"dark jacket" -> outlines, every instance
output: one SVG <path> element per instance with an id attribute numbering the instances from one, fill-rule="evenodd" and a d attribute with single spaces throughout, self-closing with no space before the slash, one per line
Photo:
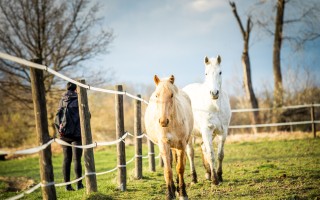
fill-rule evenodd
<path id="1" fill-rule="evenodd" d="M 81 136 L 80 121 L 78 103 L 78 96 L 76 92 L 68 90 L 68 91 L 63 94 L 59 104 L 59 110 L 57 111 L 61 110 L 62 107 L 66 107 L 68 103 L 68 112 L 71 114 L 73 122 L 74 122 L 76 126 L 72 135 L 74 135 L 72 137 L 68 137 L 62 136 L 61 139 L 67 141 L 81 140 Z"/>

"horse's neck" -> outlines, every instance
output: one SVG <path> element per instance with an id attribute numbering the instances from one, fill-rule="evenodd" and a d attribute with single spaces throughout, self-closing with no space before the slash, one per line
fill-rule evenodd
<path id="1" fill-rule="evenodd" d="M 181 113 L 183 108 L 181 107 L 183 107 L 181 101 L 182 100 L 178 98 L 180 97 L 175 97 L 175 101 L 173 106 L 172 109 L 172 113 L 174 113 L 174 115 L 171 115 L 170 118 L 173 118 L 169 120 L 174 120 L 178 123 L 182 123 L 183 120 L 182 113 Z"/>
<path id="2" fill-rule="evenodd" d="M 216 100 L 210 99 L 211 103 L 209 104 L 210 106 L 210 111 L 215 112 L 219 112 L 220 110 L 220 98 L 219 98 Z"/>

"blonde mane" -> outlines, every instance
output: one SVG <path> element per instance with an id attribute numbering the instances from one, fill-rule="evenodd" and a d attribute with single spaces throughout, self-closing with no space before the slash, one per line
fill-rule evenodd
<path id="1" fill-rule="evenodd" d="M 183 109 L 183 105 L 181 105 L 184 101 L 183 102 L 183 98 L 188 98 L 189 103 L 191 103 L 187 95 L 174 84 L 172 84 L 169 80 L 169 78 L 165 78 L 161 80 L 156 89 L 156 90 L 153 95 L 151 96 L 155 95 L 154 96 L 155 99 L 156 92 L 160 89 L 166 90 L 164 91 L 167 92 L 172 92 L 173 94 L 173 101 L 172 105 L 174 106 L 169 116 L 170 120 L 176 123 L 183 123 L 183 117 L 185 114 L 185 110 Z M 152 100 L 155 101 L 158 103 L 165 103 L 158 100 Z"/>

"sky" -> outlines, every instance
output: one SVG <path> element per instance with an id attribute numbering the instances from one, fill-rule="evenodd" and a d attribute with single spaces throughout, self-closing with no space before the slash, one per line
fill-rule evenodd
<path id="1" fill-rule="evenodd" d="M 227 0 L 163 0 L 159 1 L 143 0 L 136 1 L 130 0 L 103 0 L 100 15 L 104 17 L 103 26 L 113 29 L 115 37 L 109 49 L 109 53 L 94 59 L 94 65 L 114 70 L 114 84 L 153 85 L 153 75 L 161 77 L 175 76 L 175 82 L 179 88 L 191 83 L 204 81 L 204 56 L 213 57 L 220 55 L 222 59 L 223 83 L 222 88 L 233 95 L 243 94 L 242 83 L 243 72 L 241 62 L 243 42 L 239 27 Z M 261 91 L 266 87 L 273 88 L 272 55 L 273 38 L 269 36 L 264 36 L 254 27 L 251 35 L 249 52 L 251 64 L 251 70 L 254 90 Z M 282 70 L 284 74 L 287 68 L 294 67 L 300 62 L 304 63 L 304 57 L 308 56 L 308 63 L 319 76 L 320 47 L 319 43 L 308 48 L 298 55 L 283 51 L 282 56 Z M 256 1 L 238 0 L 236 2 L 239 15 L 245 26 L 248 11 Z"/>

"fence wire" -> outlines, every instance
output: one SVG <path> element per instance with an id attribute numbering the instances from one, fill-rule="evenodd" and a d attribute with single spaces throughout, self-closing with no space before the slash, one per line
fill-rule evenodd
<path id="1" fill-rule="evenodd" d="M 0 152 L 1 155 L 3 153 L 8 154 L 29 154 L 36 153 L 48 147 L 51 143 L 56 142 L 59 144 L 79 148 L 91 148 L 99 146 L 107 146 L 114 145 L 120 142 L 124 141 L 124 140 L 127 136 L 131 136 L 133 137 L 135 136 L 128 132 L 126 132 L 122 137 L 117 140 L 109 142 L 96 142 L 91 144 L 85 145 L 72 145 L 61 140 L 56 138 L 49 141 L 47 143 L 40 146 L 28 149 L 16 151 L 14 152 Z M 149 151 L 147 156 L 140 155 L 136 155 L 126 162 L 126 165 L 120 166 L 116 166 L 115 168 L 102 172 L 92 172 L 86 173 L 81 177 L 74 180 L 68 182 L 58 183 L 49 183 L 45 184 L 39 183 L 28 190 L 23 192 L 22 193 L 12 197 L 5 199 L 8 200 L 16 200 L 21 198 L 25 196 L 25 194 L 29 194 L 41 187 L 45 187 L 50 186 L 54 184 L 56 188 L 57 187 L 65 186 L 71 184 L 76 183 L 81 180 L 85 178 L 87 176 L 94 175 L 98 175 L 96 176 L 102 175 L 116 171 L 117 169 L 121 167 L 125 167 L 132 162 L 133 162 L 136 157 L 149 158 L 150 155 L 154 155 L 154 153 L 151 153 Z M 138 138 L 142 138 L 144 137 L 148 138 L 147 134 L 142 134 L 142 135 L 135 137 Z M 155 157 L 156 159 L 160 158 L 160 155 L 159 155 Z"/>
<path id="2" fill-rule="evenodd" d="M 67 81 L 70 82 L 71 82 L 79 86 L 80 87 L 85 88 L 89 90 L 97 91 L 106 93 L 115 94 L 125 95 L 129 97 L 140 101 L 146 103 L 144 104 L 148 104 L 148 101 L 144 100 L 144 99 L 137 96 L 131 94 L 125 91 L 121 91 L 111 90 L 95 87 L 85 84 L 81 83 L 70 78 L 48 67 L 44 65 L 39 64 L 20 58 L 3 53 L 0 52 L 0 58 L 1 58 L 15 62 L 20 64 L 26 66 L 38 69 L 44 70 Z"/>

